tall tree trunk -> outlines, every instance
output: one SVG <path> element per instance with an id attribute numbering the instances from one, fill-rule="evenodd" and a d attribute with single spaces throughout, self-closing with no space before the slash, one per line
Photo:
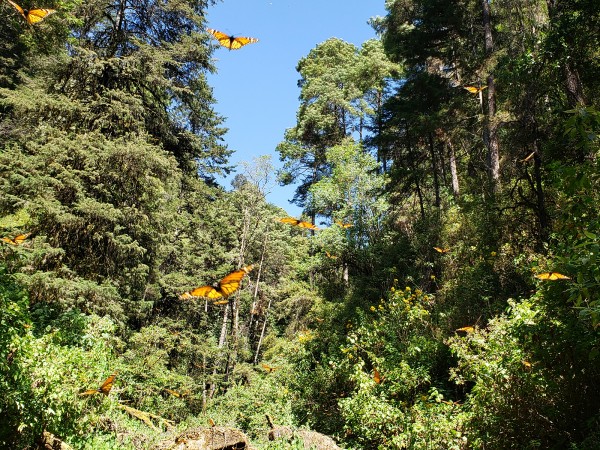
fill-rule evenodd
<path id="1" fill-rule="evenodd" d="M 439 208 L 441 205 L 439 182 L 438 169 L 437 160 L 435 152 L 435 146 L 434 142 L 433 133 L 430 131 L 428 134 L 428 141 L 430 152 L 432 168 L 435 196 L 435 206 Z"/>
<path id="2" fill-rule="evenodd" d="M 249 336 L 252 331 L 252 327 L 255 314 L 258 308 L 258 292 L 259 282 L 261 277 L 262 269 L 266 247 L 269 227 L 268 228 L 268 224 L 264 236 L 263 243 L 263 247 L 261 253 L 261 258 L 259 263 L 258 270 L 253 297 L 253 301 L 251 309 L 250 317 L 250 321 L 248 327 Z"/>
<path id="3" fill-rule="evenodd" d="M 487 78 L 487 115 L 484 130 L 484 142 L 488 150 L 487 160 L 489 177 L 492 193 L 496 193 L 500 186 L 499 146 L 498 133 L 498 125 L 495 118 L 496 112 L 496 101 L 494 76 L 491 72 Z M 483 12 L 483 21 L 485 40 L 485 52 L 486 58 L 489 62 L 494 51 L 489 0 L 482 0 Z"/>
<path id="4" fill-rule="evenodd" d="M 583 105 L 587 104 L 587 100 L 583 92 L 583 87 L 577 70 L 572 64 L 572 60 L 568 58 L 568 55 L 564 55 L 564 58 L 561 58 L 563 65 L 562 69 L 563 71 L 565 88 L 569 105 L 569 107 L 573 108 L 579 105 Z M 557 18 L 563 13 L 564 3 L 557 0 L 547 0 L 548 14 L 551 22 L 551 26 L 556 26 Z M 567 35 L 565 44 L 567 49 L 572 47 L 572 38 Z"/>
<path id="5" fill-rule="evenodd" d="M 268 315 L 270 310 L 272 299 L 269 299 L 268 305 L 266 310 L 265 313 L 263 325 L 261 331 L 260 337 L 257 346 L 254 359 L 254 364 L 257 364 L 261 346 L 263 341 L 267 323 L 268 319 Z"/>
<path id="6" fill-rule="evenodd" d="M 450 168 L 452 189 L 453 195 L 457 199 L 460 195 L 460 191 L 458 175 L 457 167 L 456 158 L 454 147 L 450 139 L 447 139 L 446 143 L 447 142 L 449 150 L 449 162 Z"/>

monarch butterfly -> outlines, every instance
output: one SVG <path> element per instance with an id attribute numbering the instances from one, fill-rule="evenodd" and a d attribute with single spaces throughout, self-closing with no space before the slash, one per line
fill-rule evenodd
<path id="1" fill-rule="evenodd" d="M 165 391 L 173 396 L 178 398 L 182 396 L 179 392 L 166 388 L 164 388 Z"/>
<path id="2" fill-rule="evenodd" d="M 17 246 L 18 245 L 22 244 L 31 234 L 32 233 L 27 233 L 18 235 L 13 239 L 7 238 L 9 237 L 4 237 L 0 238 L 0 240 L 9 244 Z"/>
<path id="3" fill-rule="evenodd" d="M 83 396 L 92 395 L 96 394 L 100 394 L 108 395 L 113 386 L 117 373 L 115 372 L 106 379 L 98 389 L 92 389 L 88 390 L 78 395 Z"/>
<path id="4" fill-rule="evenodd" d="M 450 251 L 450 248 L 443 248 L 437 247 L 433 247 L 437 252 L 442 253 L 446 253 Z"/>
<path id="5" fill-rule="evenodd" d="M 380 384 L 384 379 L 376 368 L 374 368 L 373 371 L 373 379 L 376 384 Z"/>
<path id="6" fill-rule="evenodd" d="M 263 363 L 261 365 L 266 372 L 269 373 L 270 373 L 278 369 L 278 367 L 274 367 Z"/>
<path id="7" fill-rule="evenodd" d="M 349 223 L 344 223 L 340 221 L 336 220 L 335 223 L 336 224 L 341 227 L 344 228 L 348 228 L 353 226 L 353 224 Z"/>
<path id="8" fill-rule="evenodd" d="M 40 9 L 32 9 L 28 10 L 23 8 L 11 0 L 7 0 L 25 19 L 30 25 L 40 22 L 47 16 L 56 12 L 56 10 L 52 9 L 38 8 Z"/>
<path id="9" fill-rule="evenodd" d="M 561 274 L 557 272 L 548 272 L 544 273 L 536 274 L 535 277 L 541 280 L 556 280 L 571 279 L 571 278 L 565 275 Z"/>
<path id="10" fill-rule="evenodd" d="M 536 152 L 534 152 L 536 151 L 532 152 L 525 158 L 521 160 L 519 161 L 523 163 L 526 162 L 527 162 L 533 158 Z"/>
<path id="11" fill-rule="evenodd" d="M 328 258 L 333 259 L 337 259 L 337 256 L 335 255 L 330 254 L 327 250 L 325 253 Z"/>
<path id="12" fill-rule="evenodd" d="M 462 331 L 468 333 L 473 333 L 475 329 L 474 328 L 473 326 L 467 326 L 456 329 L 455 331 Z"/>
<path id="13" fill-rule="evenodd" d="M 209 426 L 212 428 L 216 426 L 216 425 L 215 421 L 211 418 L 209 418 L 208 421 Z"/>
<path id="14" fill-rule="evenodd" d="M 303 228 L 314 230 L 318 230 L 319 228 L 311 223 L 290 217 L 284 217 L 286 218 L 281 218 L 277 220 L 280 222 L 285 223 L 297 226 Z"/>
<path id="15" fill-rule="evenodd" d="M 480 87 L 468 86 L 464 86 L 464 89 L 471 93 L 476 94 L 482 91 L 488 87 L 486 86 Z"/>
<path id="16" fill-rule="evenodd" d="M 243 37 L 238 37 L 230 36 L 224 33 L 214 29 L 207 29 L 207 31 L 213 35 L 217 40 L 221 46 L 228 48 L 230 50 L 236 50 L 248 44 L 259 42 L 257 38 Z"/>
<path id="17" fill-rule="evenodd" d="M 180 398 L 181 396 L 181 398 L 186 396 L 189 395 L 190 391 L 182 392 L 175 391 L 168 388 L 163 388 L 166 392 L 175 397 Z"/>
<path id="18" fill-rule="evenodd" d="M 219 282 L 217 287 L 209 286 L 208 285 L 199 287 L 180 295 L 180 299 L 184 299 L 194 297 L 202 297 L 214 300 L 225 299 L 235 292 L 239 287 L 244 276 L 252 270 L 254 266 L 253 265 L 249 265 L 233 272 L 227 275 L 222 279 Z"/>

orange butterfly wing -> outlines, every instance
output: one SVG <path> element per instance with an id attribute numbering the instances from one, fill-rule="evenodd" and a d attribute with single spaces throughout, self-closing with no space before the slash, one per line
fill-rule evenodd
<path id="1" fill-rule="evenodd" d="M 552 280 L 552 281 L 556 280 L 571 279 L 571 278 L 565 275 L 561 274 L 557 272 L 548 272 L 544 273 L 536 274 L 535 277 L 541 280 Z"/>
<path id="2" fill-rule="evenodd" d="M 11 0 L 7 0 L 25 19 L 30 25 L 40 22 L 47 16 L 56 12 L 56 10 L 52 9 L 39 8 L 26 11 L 20 6 Z"/>
<path id="3" fill-rule="evenodd" d="M 223 297 L 227 297 L 234 293 L 239 287 L 244 276 L 248 273 L 253 269 L 253 264 L 242 268 L 231 273 L 224 277 L 219 283 L 219 290 Z"/>
<path id="4" fill-rule="evenodd" d="M 214 300 L 213 305 L 217 306 L 221 306 L 229 303 L 229 301 L 227 300 L 218 300 L 220 301 L 215 301 Z"/>
<path id="5" fill-rule="evenodd" d="M 207 31 L 213 35 L 217 40 L 219 44 L 231 50 L 236 50 L 248 44 L 258 42 L 258 38 L 242 37 L 236 37 L 230 36 L 224 33 L 214 29 L 207 29 Z"/>
<path id="6" fill-rule="evenodd" d="M 11 0 L 6 0 L 24 17 L 27 21 L 27 16 L 22 8 L 17 4 Z"/>
<path id="7" fill-rule="evenodd" d="M 433 247 L 437 252 L 441 253 L 445 253 L 449 252 L 450 249 L 448 248 Z"/>
<path id="8" fill-rule="evenodd" d="M 350 223 L 345 223 L 336 220 L 335 223 L 339 226 L 343 228 L 348 228 L 354 226 Z"/>
<path id="9" fill-rule="evenodd" d="M 31 233 L 27 233 L 18 235 L 13 239 L 11 239 L 7 237 L 0 238 L 0 240 L 9 244 L 14 245 L 16 246 L 21 244 L 29 237 Z"/>
<path id="10" fill-rule="evenodd" d="M 103 383 L 97 391 L 105 395 L 108 395 L 113 386 L 115 379 L 117 375 L 118 374 L 114 373 L 108 377 Z"/>
<path id="11" fill-rule="evenodd" d="M 486 86 L 480 87 L 468 86 L 464 86 L 464 90 L 465 89 L 469 92 L 475 94 L 480 93 L 478 92 L 482 91 L 488 87 Z"/>
<path id="12" fill-rule="evenodd" d="M 319 228 L 311 223 L 304 221 L 298 221 L 297 226 L 300 226 L 298 227 L 314 230 L 318 230 Z"/>
<path id="13" fill-rule="evenodd" d="M 85 396 L 97 394 L 100 392 L 96 389 L 89 389 L 91 390 L 86 390 L 85 392 L 78 394 L 81 396 Z"/>
<path id="14" fill-rule="evenodd" d="M 373 370 L 373 379 L 376 384 L 380 384 L 383 380 L 383 378 L 379 372 L 375 367 Z"/>
<path id="15" fill-rule="evenodd" d="M 236 291 L 240 286 L 242 278 L 254 268 L 253 264 L 242 268 L 229 274 L 219 281 L 219 285 L 216 289 L 212 286 L 207 285 L 198 287 L 188 292 L 179 295 L 179 298 L 183 300 L 195 297 L 202 297 L 214 300 L 216 305 L 226 304 L 228 301 L 218 301 L 221 299 L 226 298 Z"/>
<path id="16" fill-rule="evenodd" d="M 34 10 L 29 10 L 27 14 L 26 19 L 30 25 L 40 22 L 47 16 L 56 12 L 56 10 L 52 9 L 32 9 Z"/>
<path id="17" fill-rule="evenodd" d="M 270 373 L 278 369 L 277 367 L 274 367 L 267 364 L 262 363 L 261 365 L 266 372 L 269 373 Z"/>
<path id="18" fill-rule="evenodd" d="M 182 396 L 181 395 L 179 392 L 166 388 L 164 388 L 165 391 L 173 396 L 178 397 L 178 398 Z"/>
<path id="19" fill-rule="evenodd" d="M 319 228 L 311 223 L 290 217 L 287 217 L 283 218 L 279 218 L 278 221 L 282 223 L 285 223 L 297 226 L 303 228 L 314 230 L 318 230 Z"/>
<path id="20" fill-rule="evenodd" d="M 462 327 L 455 330 L 458 331 L 462 331 L 468 333 L 473 333 L 475 331 L 474 327 L 470 326 L 464 326 L 466 327 Z"/>
<path id="21" fill-rule="evenodd" d="M 102 384 L 98 389 L 90 389 L 78 395 L 85 396 L 97 394 L 101 394 L 108 395 L 114 383 L 117 373 L 114 373 L 108 377 Z"/>
<path id="22" fill-rule="evenodd" d="M 297 219 L 289 217 L 284 217 L 286 218 L 279 218 L 278 221 L 282 223 L 285 223 L 293 225 L 297 225 L 300 221 Z"/>
<path id="23" fill-rule="evenodd" d="M 212 299 L 214 300 L 222 298 L 222 294 L 213 287 L 211 286 L 203 286 L 196 288 L 189 292 L 189 295 L 193 297 L 202 297 Z"/>
<path id="24" fill-rule="evenodd" d="M 525 158 L 519 161 L 522 162 L 527 162 L 531 160 L 534 156 L 536 152 L 534 152 L 536 151 L 532 152 Z"/>

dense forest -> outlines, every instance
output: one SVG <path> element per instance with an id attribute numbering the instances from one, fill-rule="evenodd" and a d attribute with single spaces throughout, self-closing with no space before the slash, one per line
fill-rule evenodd
<path id="1" fill-rule="evenodd" d="M 335 38 L 319 43 L 297 63 L 299 94 L 296 125 L 282 132 L 277 150 L 284 167 L 276 173 L 267 157 L 241 167 L 231 167 L 224 118 L 218 115 L 207 75 L 215 71 L 213 55 L 219 44 L 205 27 L 212 0 L 50 0 L 42 5 L 23 0 L 22 9 L 5 0 L 0 1 L 0 333 L 0 448 L 35 449 L 46 431 L 74 449 L 155 449 L 163 440 L 197 427 L 227 427 L 244 432 L 255 448 L 306 448 L 299 439 L 267 441 L 268 419 L 277 425 L 323 433 L 346 449 L 600 449 L 600 110 L 600 3 L 596 0 L 386 0 L 386 16 L 370 19 L 379 37 L 357 46 Z M 300 223 L 285 223 L 286 211 L 265 201 L 271 183 L 297 186 L 294 202 L 304 210 Z M 215 180 L 235 169 L 232 187 L 220 186 Z"/>

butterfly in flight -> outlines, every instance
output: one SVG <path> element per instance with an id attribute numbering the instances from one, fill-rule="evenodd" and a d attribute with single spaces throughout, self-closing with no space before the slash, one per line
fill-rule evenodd
<path id="1" fill-rule="evenodd" d="M 290 224 L 302 228 L 304 228 L 312 230 L 319 230 L 319 228 L 315 225 L 309 222 L 303 221 L 290 217 L 284 217 L 286 218 L 282 218 L 278 219 L 279 222 L 284 223 Z"/>
<path id="2" fill-rule="evenodd" d="M 115 372 L 106 379 L 98 389 L 92 389 L 88 390 L 78 395 L 82 396 L 86 396 L 90 395 L 99 394 L 108 395 L 113 386 L 117 373 Z"/>
<path id="3" fill-rule="evenodd" d="M 466 327 L 462 327 L 455 330 L 455 331 L 459 332 L 458 331 L 464 332 L 468 334 L 469 333 L 473 333 L 475 330 L 476 329 L 472 326 L 464 326 Z"/>
<path id="4" fill-rule="evenodd" d="M 194 297 L 201 297 L 213 300 L 218 300 L 225 299 L 239 289 L 243 277 L 253 269 L 254 265 L 249 265 L 233 272 L 221 279 L 216 287 L 205 285 L 184 293 L 179 296 L 180 299 L 188 299 Z M 215 302 L 215 304 L 226 304 L 219 302 Z"/>
<path id="5" fill-rule="evenodd" d="M 344 223 L 340 221 L 336 220 L 335 223 L 336 224 L 341 227 L 344 228 L 349 228 L 353 226 L 351 223 Z"/>
<path id="6" fill-rule="evenodd" d="M 266 372 L 269 373 L 270 373 L 278 369 L 278 367 L 274 367 L 264 363 L 261 364 L 261 365 Z"/>
<path id="7" fill-rule="evenodd" d="M 213 35 L 217 40 L 221 46 L 228 48 L 230 50 L 236 50 L 248 44 L 259 42 L 257 38 L 245 37 L 238 37 L 230 36 L 224 33 L 214 29 L 207 29 L 207 31 Z"/>
<path id="8" fill-rule="evenodd" d="M 544 273 L 536 274 L 535 277 L 541 280 L 566 280 L 571 279 L 571 278 L 565 275 L 561 274 L 557 272 L 548 272 Z"/>
<path id="9" fill-rule="evenodd" d="M 7 237 L 4 237 L 0 238 L 0 240 L 9 244 L 17 246 L 22 244 L 30 235 L 32 233 L 25 233 L 23 234 L 18 235 L 13 239 L 11 239 Z"/>
<path id="10" fill-rule="evenodd" d="M 536 152 L 534 151 L 533 151 L 525 158 L 519 161 L 522 163 L 528 162 L 529 161 L 535 156 Z"/>
<path id="11" fill-rule="evenodd" d="M 467 86 L 463 86 L 467 91 L 471 93 L 476 94 L 482 91 L 488 87 L 486 86 L 481 87 Z"/>
<path id="12" fill-rule="evenodd" d="M 384 377 L 382 377 L 379 371 L 375 368 L 373 370 L 373 379 L 376 384 L 380 384 L 384 379 Z"/>
<path id="13" fill-rule="evenodd" d="M 188 395 L 189 395 L 189 391 L 184 392 L 180 392 L 167 388 L 163 388 L 166 392 L 175 397 L 180 398 L 184 397 Z"/>
<path id="14" fill-rule="evenodd" d="M 45 9 L 47 8 L 29 9 L 31 10 L 24 9 L 16 3 L 11 0 L 7 0 L 25 19 L 30 25 L 32 25 L 41 22 L 47 16 L 56 12 L 56 9 Z"/>
<path id="15" fill-rule="evenodd" d="M 446 253 L 450 251 L 450 248 L 433 247 L 434 249 L 435 250 L 440 253 Z"/>

